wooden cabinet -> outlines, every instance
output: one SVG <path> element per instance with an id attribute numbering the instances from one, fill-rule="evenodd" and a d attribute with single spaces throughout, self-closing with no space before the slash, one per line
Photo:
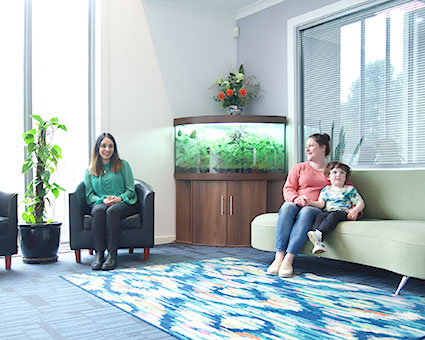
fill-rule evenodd
<path id="1" fill-rule="evenodd" d="M 223 246 L 243 246 L 250 245 L 250 223 L 254 217 L 266 211 L 266 181 L 194 181 L 192 190 L 193 196 L 193 226 L 195 227 L 193 231 L 193 243 L 200 244 L 211 244 Z"/>
<path id="2" fill-rule="evenodd" d="M 273 176 L 274 180 L 270 181 L 260 176 L 239 175 L 243 180 L 225 180 L 225 176 L 220 180 L 176 180 L 177 205 L 176 242 L 204 245 L 227 246 L 251 246 L 251 235 L 250 224 L 255 216 L 270 211 L 277 211 L 283 201 L 282 194 L 282 187 L 286 176 L 283 174 Z M 244 181 L 243 177 L 250 178 Z"/>
<path id="3" fill-rule="evenodd" d="M 283 202 L 282 189 L 286 176 L 286 159 L 285 130 L 286 118 L 282 116 L 242 115 L 221 115 L 178 118 L 174 119 L 176 199 L 176 241 L 184 243 L 221 246 L 251 246 L 251 222 L 257 215 L 267 212 L 277 212 Z"/>

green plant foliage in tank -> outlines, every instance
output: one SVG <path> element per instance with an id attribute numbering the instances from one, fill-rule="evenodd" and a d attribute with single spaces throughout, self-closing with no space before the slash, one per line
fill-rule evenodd
<path id="1" fill-rule="evenodd" d="M 225 137 L 218 138 L 214 140 L 208 140 L 204 138 L 194 129 L 189 135 L 181 130 L 177 131 L 175 139 L 175 160 L 176 172 L 181 173 L 236 172 L 249 173 L 257 172 L 260 173 L 268 173 L 272 172 L 277 173 L 284 172 L 285 156 L 284 144 L 277 142 L 270 136 L 253 132 L 248 132 L 242 127 L 227 133 Z"/>

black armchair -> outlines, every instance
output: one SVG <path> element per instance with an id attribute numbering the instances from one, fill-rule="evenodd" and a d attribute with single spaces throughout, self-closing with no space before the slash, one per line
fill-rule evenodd
<path id="1" fill-rule="evenodd" d="M 154 193 L 152 187 L 148 184 L 135 178 L 135 189 L 138 197 L 137 204 L 139 213 L 122 219 L 122 223 L 119 248 L 130 248 L 129 252 L 132 253 L 134 248 L 144 248 L 144 260 L 148 261 L 150 248 L 154 248 Z M 81 249 L 89 249 L 91 253 L 94 248 L 93 243 L 93 237 L 91 227 L 91 219 L 90 210 L 86 202 L 84 183 L 82 181 L 78 186 L 75 192 L 69 194 L 69 211 L 70 245 L 71 249 L 75 251 L 76 262 L 81 264 Z"/>
<path id="2" fill-rule="evenodd" d="M 0 191 L 0 256 L 5 256 L 5 266 L 7 270 L 11 270 L 11 259 L 12 255 L 17 253 L 17 236 L 18 232 L 17 225 L 17 194 L 15 193 L 11 194 Z"/>

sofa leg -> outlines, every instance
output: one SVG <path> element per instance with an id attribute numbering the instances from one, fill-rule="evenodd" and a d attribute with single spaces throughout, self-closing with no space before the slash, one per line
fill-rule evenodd
<path id="1" fill-rule="evenodd" d="M 134 250 L 133 248 L 129 248 L 129 254 L 133 254 Z"/>
<path id="2" fill-rule="evenodd" d="M 396 291 L 395 291 L 394 295 L 399 295 L 400 292 L 403 288 L 407 282 L 409 278 L 408 276 L 403 276 Z"/>
<path id="3" fill-rule="evenodd" d="M 150 250 L 150 248 L 144 248 L 144 261 L 145 261 L 149 260 Z"/>
<path id="4" fill-rule="evenodd" d="M 75 250 L 75 255 L 76 261 L 77 263 L 81 263 L 81 250 Z"/>
<path id="5" fill-rule="evenodd" d="M 10 270 L 11 268 L 11 256 L 5 256 L 5 266 L 6 270 Z"/>

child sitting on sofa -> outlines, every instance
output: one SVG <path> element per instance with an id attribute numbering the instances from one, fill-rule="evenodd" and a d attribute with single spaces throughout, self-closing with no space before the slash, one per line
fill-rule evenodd
<path id="1" fill-rule="evenodd" d="M 331 184 L 322 189 L 319 196 L 318 201 L 310 201 L 309 204 L 325 211 L 316 215 L 313 225 L 313 230 L 307 233 L 309 239 L 314 245 L 312 252 L 314 254 L 322 253 L 326 250 L 322 239 L 333 230 L 340 221 L 352 221 L 356 220 L 363 210 L 365 206 L 364 201 L 354 186 L 346 184 L 351 172 L 349 165 L 334 161 L 328 163 L 324 171 L 325 176 L 330 180 Z"/>

